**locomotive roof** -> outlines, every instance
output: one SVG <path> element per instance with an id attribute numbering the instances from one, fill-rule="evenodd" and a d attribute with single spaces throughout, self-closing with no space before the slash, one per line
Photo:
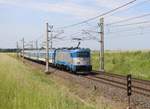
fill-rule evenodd
<path id="1" fill-rule="evenodd" d="M 88 48 L 59 48 L 57 49 L 53 49 L 48 51 L 53 53 L 55 50 L 58 51 L 56 50 L 61 51 L 69 51 L 73 52 L 82 51 L 90 51 L 90 49 Z M 45 53 L 45 50 L 25 50 L 25 52 L 36 52 Z"/>
<path id="2" fill-rule="evenodd" d="M 59 49 L 55 49 L 58 50 L 91 50 L 88 48 L 57 48 Z"/>

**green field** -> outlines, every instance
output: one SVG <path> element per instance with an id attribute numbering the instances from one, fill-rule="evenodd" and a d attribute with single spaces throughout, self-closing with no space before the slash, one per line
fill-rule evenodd
<path id="1" fill-rule="evenodd" d="M 150 52 L 147 52 L 138 51 L 134 52 L 106 52 L 105 55 L 105 70 L 108 72 L 124 75 L 131 74 L 135 77 L 137 78 L 150 80 Z M 99 53 L 97 52 L 93 52 L 92 55 L 92 61 L 93 69 L 95 70 L 99 70 Z"/>
<path id="2" fill-rule="evenodd" d="M 58 86 L 46 76 L 43 72 L 39 71 L 36 69 L 30 68 L 18 60 L 5 54 L 0 54 L 0 109 L 94 109 L 94 108 L 88 105 L 73 97 L 68 95 L 68 93 L 65 89 Z"/>
<path id="3" fill-rule="evenodd" d="M 84 103 L 75 97 L 67 95 L 70 93 L 64 88 L 59 86 L 46 75 L 42 72 L 37 69 L 30 67 L 22 62 L 11 55 L 11 56 L 1 53 L 0 54 L 0 109 L 95 109 L 94 105 L 86 104 Z M 105 55 L 105 67 L 106 71 L 113 73 L 115 73 L 125 75 L 129 73 L 133 74 L 135 77 L 150 80 L 150 52 L 142 52 L 139 51 L 135 52 L 106 52 Z M 99 53 L 97 52 L 93 52 L 92 57 L 92 61 L 94 71 L 99 69 Z M 109 106 L 105 106 L 108 108 L 101 106 L 102 108 L 100 109 L 110 109 Z"/>

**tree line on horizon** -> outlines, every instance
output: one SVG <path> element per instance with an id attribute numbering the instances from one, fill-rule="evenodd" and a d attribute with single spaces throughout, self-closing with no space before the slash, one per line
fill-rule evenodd
<path id="1" fill-rule="evenodd" d="M 0 52 L 17 52 L 17 49 L 13 48 L 7 48 L 3 49 L 5 48 L 0 48 Z"/>

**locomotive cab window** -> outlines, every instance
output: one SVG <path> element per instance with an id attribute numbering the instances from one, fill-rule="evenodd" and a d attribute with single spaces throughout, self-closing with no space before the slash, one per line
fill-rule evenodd
<path id="1" fill-rule="evenodd" d="M 77 57 L 90 57 L 90 53 L 88 52 L 77 52 Z"/>
<path id="2" fill-rule="evenodd" d="M 90 57 L 90 53 L 88 52 L 74 52 L 76 53 L 71 53 L 71 57 Z"/>

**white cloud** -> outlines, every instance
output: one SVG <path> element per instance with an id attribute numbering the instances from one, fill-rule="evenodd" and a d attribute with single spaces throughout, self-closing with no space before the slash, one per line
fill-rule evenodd
<path id="1" fill-rule="evenodd" d="M 100 7 L 99 10 L 94 7 L 85 6 L 77 4 L 73 2 L 66 0 L 64 2 L 52 3 L 41 2 L 37 2 L 30 0 L 0 0 L 0 4 L 12 5 L 15 6 L 19 7 L 28 8 L 41 11 L 52 12 L 67 14 L 77 16 L 75 17 L 87 18 L 98 15 L 99 14 L 105 11 L 103 10 L 106 9 L 111 9 L 117 7 L 126 2 L 129 2 L 129 0 L 125 1 L 125 2 L 121 0 L 97 0 L 93 1 L 96 5 Z"/>
<path id="2" fill-rule="evenodd" d="M 104 8 L 105 10 L 109 10 L 122 5 L 123 4 L 127 3 L 128 2 L 132 0 L 121 1 L 123 0 L 96 0 L 92 1 L 101 9 L 99 10 L 95 7 L 85 6 L 84 4 L 84 6 L 80 4 L 76 4 L 75 2 L 69 0 L 65 0 L 62 2 L 52 3 L 42 2 L 38 2 L 31 0 L 0 0 L 0 5 L 2 4 L 11 5 L 19 7 L 27 8 L 35 10 L 49 12 L 53 12 L 65 14 L 72 15 L 77 17 L 86 19 L 97 15 L 104 12 Z M 124 16 L 126 15 L 121 16 L 117 14 L 111 16 L 106 17 L 107 24 L 108 23 L 114 21 L 120 20 L 130 16 L 131 15 Z M 126 10 L 127 8 L 128 7 L 124 8 L 121 10 Z M 140 0 L 139 2 L 141 2 Z"/>
<path id="3" fill-rule="evenodd" d="M 96 9 L 90 7 L 84 6 L 77 4 L 76 4 L 72 2 L 64 1 L 65 2 L 51 3 L 39 2 L 29 1 L 21 0 L 23 1 L 15 0 L 0 0 L 0 4 L 11 5 L 25 8 L 29 8 L 31 9 L 43 11 L 50 12 L 54 12 L 73 15 L 80 17 L 84 17 L 84 18 L 86 17 L 93 16 L 97 14 L 97 10 L 94 10 Z"/>

